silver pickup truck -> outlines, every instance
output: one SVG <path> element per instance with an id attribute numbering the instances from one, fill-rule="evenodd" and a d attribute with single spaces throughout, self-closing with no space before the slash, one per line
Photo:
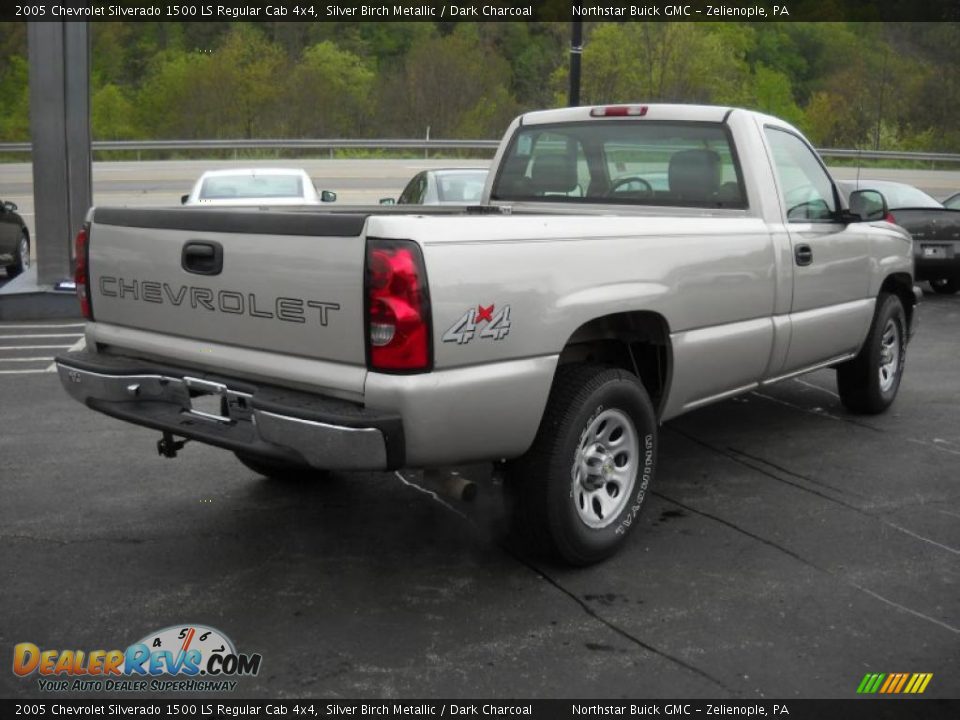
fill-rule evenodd
<path id="1" fill-rule="evenodd" d="M 846 205 L 815 151 L 796 129 L 775 118 L 738 108 L 673 105 L 626 105 L 563 109 L 525 114 L 511 124 L 494 159 L 481 204 L 476 207 L 172 209 L 94 208 L 77 240 L 77 286 L 87 323 L 86 351 L 58 357 L 59 376 L 68 393 L 94 410 L 163 432 L 160 453 L 174 456 L 184 437 L 228 449 L 258 473 L 281 475 L 304 470 L 385 470 L 489 462 L 503 474 L 516 525 L 532 545 L 575 565 L 596 562 L 623 545 L 655 476 L 659 424 L 689 410 L 818 368 L 835 367 L 841 399 L 851 412 L 882 413 L 896 397 L 918 302 L 909 234 L 884 220 L 887 205 L 878 191 L 854 192 Z"/>

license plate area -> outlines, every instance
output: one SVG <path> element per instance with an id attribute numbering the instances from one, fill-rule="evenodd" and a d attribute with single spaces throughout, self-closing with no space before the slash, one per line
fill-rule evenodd
<path id="1" fill-rule="evenodd" d="M 921 249 L 922 255 L 924 258 L 937 259 L 947 259 L 952 257 L 952 248 L 944 245 L 923 245 Z"/>
<path id="2" fill-rule="evenodd" d="M 250 408 L 251 395 L 229 389 L 226 385 L 219 383 L 184 376 L 183 381 L 189 392 L 189 408 L 183 411 L 189 414 L 209 421 L 227 424 L 243 420 L 249 420 L 252 412 Z"/>
<path id="3" fill-rule="evenodd" d="M 223 400 L 223 396 L 210 394 L 200 394 L 198 395 L 191 395 L 190 400 L 191 407 L 190 412 L 195 415 L 199 415 L 208 419 L 226 423 L 230 422 L 229 411 L 224 405 Z"/>

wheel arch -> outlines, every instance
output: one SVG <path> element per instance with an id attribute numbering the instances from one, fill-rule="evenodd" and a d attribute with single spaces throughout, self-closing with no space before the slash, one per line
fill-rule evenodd
<path id="1" fill-rule="evenodd" d="M 580 325 L 568 338 L 560 354 L 557 367 L 579 362 L 599 362 L 630 371 L 639 377 L 649 396 L 659 418 L 662 413 L 672 375 L 673 362 L 669 324 L 665 317 L 655 311 L 640 310 L 609 314 L 594 318 Z"/>
<path id="2" fill-rule="evenodd" d="M 884 280 L 880 288 L 880 293 L 887 293 L 895 295 L 899 298 L 906 314 L 907 323 L 907 327 L 911 328 L 915 327 L 914 318 L 914 314 L 916 310 L 917 298 L 913 289 L 914 286 L 913 279 L 909 273 L 903 272 L 898 272 L 887 276 Z"/>

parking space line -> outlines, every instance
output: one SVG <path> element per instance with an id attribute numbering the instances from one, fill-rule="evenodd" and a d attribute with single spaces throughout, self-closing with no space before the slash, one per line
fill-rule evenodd
<path id="1" fill-rule="evenodd" d="M 0 339 L 19 339 L 42 338 L 75 338 L 81 335 L 78 333 L 64 333 L 60 334 L 35 334 L 13 335 L 0 335 Z"/>
<path id="2" fill-rule="evenodd" d="M 0 346 L 0 352 L 5 351 L 23 350 L 44 349 L 68 349 L 75 346 L 71 345 L 28 345 L 26 346 Z"/>
<path id="3" fill-rule="evenodd" d="M 0 362 L 37 362 L 53 360 L 54 359 L 51 355 L 46 357 L 36 357 L 14 358 L 6 358 L 0 359 Z"/>
<path id="4" fill-rule="evenodd" d="M 85 337 L 81 337 L 78 341 L 68 348 L 68 352 L 73 352 L 85 349 Z M 45 371 L 51 373 L 57 372 L 57 366 L 56 362 L 52 362 L 46 369 Z"/>
<path id="5" fill-rule="evenodd" d="M 8 375 L 11 374 L 48 374 L 48 369 L 29 369 L 27 370 L 0 370 L 0 374 Z"/>
<path id="6" fill-rule="evenodd" d="M 86 325 L 82 323 L 72 324 L 31 324 L 9 323 L 0 323 L 0 330 L 9 329 L 55 329 L 78 328 L 82 328 Z"/>
<path id="7" fill-rule="evenodd" d="M 907 441 L 910 442 L 939 450 L 951 454 L 960 456 L 960 451 L 954 450 L 943 446 L 942 444 L 932 443 L 912 438 L 907 438 Z"/>

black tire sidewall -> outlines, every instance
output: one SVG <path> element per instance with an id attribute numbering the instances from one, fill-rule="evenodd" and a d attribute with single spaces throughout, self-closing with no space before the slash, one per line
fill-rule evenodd
<path id="1" fill-rule="evenodd" d="M 896 296 L 891 295 L 886 297 L 877 314 L 869 352 L 868 372 L 870 373 L 870 393 L 875 394 L 877 401 L 888 407 L 896 397 L 903 374 L 906 357 L 906 317 L 902 304 Z M 894 383 L 889 390 L 883 391 L 880 386 L 879 371 L 880 367 L 882 342 L 885 327 L 891 318 L 897 324 L 898 340 L 898 367 Z"/>
<path id="2" fill-rule="evenodd" d="M 611 554 L 624 542 L 644 505 L 655 472 L 657 455 L 657 424 L 651 404 L 638 380 L 613 369 L 604 383 L 591 393 L 567 425 L 561 431 L 549 469 L 551 480 L 548 501 L 548 514 L 554 537 L 564 558 L 585 563 L 594 562 Z M 616 518 L 604 528 L 591 528 L 584 523 L 576 509 L 571 472 L 577 450 L 583 433 L 598 414 L 608 409 L 616 409 L 625 413 L 633 423 L 639 446 L 638 468 L 633 488 L 627 501 Z"/>

